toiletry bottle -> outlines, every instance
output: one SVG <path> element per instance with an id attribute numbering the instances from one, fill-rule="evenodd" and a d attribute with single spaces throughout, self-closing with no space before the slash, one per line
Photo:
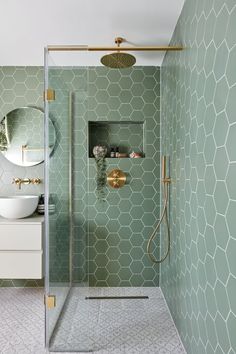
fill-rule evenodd
<path id="1" fill-rule="evenodd" d="M 37 208 L 37 212 L 40 214 L 44 214 L 45 210 L 44 199 L 44 194 L 41 194 L 39 198 L 39 200 Z"/>
<path id="2" fill-rule="evenodd" d="M 116 147 L 116 151 L 115 156 L 117 159 L 119 156 L 119 147 Z"/>
<path id="3" fill-rule="evenodd" d="M 44 205 L 44 194 L 41 194 L 39 198 L 38 206 L 39 205 Z"/>
<path id="4" fill-rule="evenodd" d="M 110 157 L 113 158 L 115 157 L 115 151 L 113 147 L 111 147 L 110 153 Z"/>

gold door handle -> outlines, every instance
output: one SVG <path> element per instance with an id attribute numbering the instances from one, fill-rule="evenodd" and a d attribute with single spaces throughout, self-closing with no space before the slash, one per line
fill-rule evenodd
<path id="1" fill-rule="evenodd" d="M 108 172 L 107 179 L 107 181 L 110 187 L 117 189 L 123 187 L 125 185 L 126 181 L 126 176 L 124 172 L 118 169 L 113 169 L 112 171 Z"/>

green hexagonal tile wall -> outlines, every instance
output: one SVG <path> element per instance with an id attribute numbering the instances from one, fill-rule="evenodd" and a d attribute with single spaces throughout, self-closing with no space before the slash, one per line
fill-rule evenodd
<path id="1" fill-rule="evenodd" d="M 182 42 L 183 46 L 189 49 L 180 53 L 167 53 L 161 70 L 162 142 L 162 151 L 171 157 L 172 177 L 175 182 L 172 186 L 170 200 L 172 200 L 170 213 L 172 217 L 171 230 L 172 239 L 170 260 L 161 265 L 161 286 L 175 322 L 188 353 L 236 353 L 235 335 L 236 327 L 235 297 L 236 289 L 235 245 L 236 231 L 235 223 L 236 207 L 235 183 L 236 179 L 235 158 L 236 117 L 235 119 L 236 104 L 235 48 L 236 42 L 236 4 L 232 1 L 202 1 L 186 0 L 172 39 L 172 44 Z"/>
<path id="2" fill-rule="evenodd" d="M 98 68 L 94 67 L 87 70 L 78 68 L 50 69 L 49 74 L 49 83 L 56 91 L 56 101 L 50 104 L 50 116 L 56 118 L 58 145 L 53 156 L 50 160 L 50 192 L 56 196 L 57 214 L 50 217 L 50 256 L 52 260 L 50 268 L 52 281 L 68 281 L 68 218 L 67 207 L 69 202 L 67 192 L 69 177 L 67 169 L 68 159 L 68 127 L 65 121 L 68 110 L 68 97 L 71 90 L 74 94 L 74 109 L 75 119 L 73 128 L 74 158 L 73 172 L 74 176 L 73 200 L 74 214 L 74 233 L 73 278 L 74 282 L 87 280 L 88 273 L 91 285 L 114 285 L 114 279 L 120 279 L 115 285 L 158 285 L 159 268 L 147 263 L 146 247 L 147 237 L 151 232 L 159 214 L 159 171 L 160 119 L 159 115 L 160 107 L 160 90 L 159 68 L 149 67 L 113 71 L 102 67 Z M 108 168 L 118 167 L 124 170 L 129 176 L 129 184 L 122 190 L 113 192 L 107 189 L 107 204 L 98 204 L 95 192 L 96 188 L 95 179 L 96 170 L 93 158 L 88 160 L 87 141 L 87 121 L 101 121 L 120 121 L 145 122 L 145 141 L 137 147 L 142 151 L 144 142 L 147 146 L 146 153 L 147 159 L 143 160 L 119 159 L 111 161 L 108 158 Z M 127 261 L 123 264 L 121 255 L 130 253 L 134 254 L 136 249 L 138 255 L 142 252 L 145 256 L 144 260 L 140 262 L 143 271 L 133 277 L 133 273 L 130 269 L 132 262 L 128 265 Z M 32 74 L 27 77 L 22 73 L 28 71 L 27 67 L 16 71 L 19 82 L 12 92 L 13 97 L 21 92 L 23 84 L 26 80 L 31 87 L 36 87 L 36 82 L 34 76 L 30 82 Z M 118 138 L 122 141 L 127 141 L 127 131 L 125 123 L 120 129 Z M 115 278 L 109 276 L 109 269 L 115 269 L 119 262 L 119 274 Z M 109 261 L 102 265 L 97 256 L 103 253 L 108 255 Z M 7 68 L 5 76 L 11 76 L 15 73 L 15 68 Z M 138 144 L 136 138 L 140 139 L 140 128 L 132 141 L 132 145 Z M 12 85 L 14 80 L 7 80 L 6 85 Z M 102 245 L 97 238 L 107 239 Z M 148 233 L 143 235 L 144 228 L 148 226 Z M 147 264 L 152 271 L 144 271 Z M 92 260 L 87 259 L 87 249 Z M 89 175 L 87 170 L 89 160 Z M 86 221 L 89 220 L 89 229 Z M 89 243 L 86 242 L 89 234 Z M 136 129 L 135 123 L 132 129 Z M 127 243 L 127 239 L 133 240 Z M 60 183 L 54 184 L 55 180 Z"/>
<path id="3" fill-rule="evenodd" d="M 84 242 L 84 248 L 74 253 L 73 262 L 73 278 L 75 282 L 85 281 L 88 273 L 89 284 L 95 286 L 154 286 L 159 284 L 159 268 L 148 261 L 146 250 L 147 238 L 155 225 L 159 215 L 159 204 L 160 192 L 159 188 L 160 144 L 160 72 L 158 67 L 135 67 L 130 69 L 114 70 L 101 67 L 89 67 L 87 73 L 87 80 L 84 90 L 78 91 L 76 85 L 71 84 L 70 89 L 74 91 L 75 116 L 74 144 L 75 142 L 74 155 L 78 169 L 74 173 L 75 186 L 88 183 L 85 188 L 76 191 L 74 220 L 78 229 L 74 236 L 76 241 L 82 238 Z M 130 147 L 145 153 L 145 159 L 106 159 L 107 171 L 118 167 L 128 175 L 128 183 L 121 190 L 115 190 L 105 187 L 105 202 L 98 201 L 96 194 L 96 166 L 93 158 L 89 158 L 87 130 L 89 122 L 104 123 L 108 121 L 115 124 L 105 125 L 90 125 L 91 132 L 90 151 L 91 157 L 93 144 L 106 144 L 110 148 L 110 142 L 123 148 L 123 152 L 129 152 Z M 84 252 L 88 232 L 88 263 L 80 264 L 81 252 Z M 79 78 L 82 74 L 82 69 L 72 69 L 73 76 Z M 88 220 L 87 227 L 81 224 L 84 218 Z M 106 262 L 101 262 L 101 255 L 106 255 Z M 150 231 L 144 235 L 143 231 L 146 226 Z M 85 214 L 81 221 L 81 213 Z M 82 146 L 83 154 L 79 151 Z"/>

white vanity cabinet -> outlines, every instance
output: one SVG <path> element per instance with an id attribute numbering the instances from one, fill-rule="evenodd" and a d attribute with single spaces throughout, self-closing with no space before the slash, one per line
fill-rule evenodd
<path id="1" fill-rule="evenodd" d="M 34 216 L 29 218 L 12 220 L 1 218 L 0 216 L 0 279 L 39 279 L 43 278 L 43 236 L 44 218 L 41 216 Z"/>

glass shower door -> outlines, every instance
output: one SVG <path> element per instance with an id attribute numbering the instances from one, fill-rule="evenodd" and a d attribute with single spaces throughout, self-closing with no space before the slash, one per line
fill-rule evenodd
<path id="1" fill-rule="evenodd" d="M 151 96 L 152 104 L 145 94 L 154 85 L 158 87 L 154 74 L 159 78 L 159 69 L 151 68 L 134 68 L 121 71 L 90 65 L 99 63 L 100 57 L 97 53 L 97 60 L 91 60 L 92 51 L 88 52 L 83 47 L 82 52 L 69 51 L 67 47 L 65 51 L 46 53 L 45 88 L 55 90 L 55 100 L 45 100 L 45 136 L 46 152 L 45 162 L 46 232 L 46 293 L 53 304 L 53 296 L 56 296 L 56 307 L 46 308 L 46 342 L 52 352 L 91 352 L 105 350 L 109 353 L 115 348 L 130 348 L 130 338 L 136 336 L 137 342 L 145 327 L 145 322 L 152 313 L 152 308 L 148 306 L 149 292 L 145 287 L 157 287 L 159 280 L 159 268 L 151 264 L 146 252 L 147 241 L 156 223 L 156 219 L 159 214 L 160 183 L 159 176 L 159 111 L 155 113 L 159 95 L 159 91 Z M 107 145 L 108 153 L 112 146 L 120 147 L 125 153 L 126 158 L 108 158 L 100 160 L 94 157 L 94 148 L 99 145 Z M 118 168 L 128 176 L 127 184 L 121 189 L 107 187 L 106 174 Z M 53 122 L 57 135 L 56 147 L 50 156 L 50 118 Z M 143 158 L 133 159 L 128 157 L 128 151 L 143 151 Z M 140 103 L 147 98 L 146 111 L 140 109 Z M 155 289 L 151 289 L 149 303 L 152 303 L 152 292 L 156 294 Z M 103 194 L 99 194 L 101 177 Z M 134 322 L 139 327 L 138 331 L 133 329 Z M 159 242 L 155 246 L 158 252 Z M 134 103 L 128 104 L 127 99 Z"/>
<path id="2" fill-rule="evenodd" d="M 61 78 L 61 70 L 55 63 L 46 50 L 45 57 L 45 258 L 45 268 L 46 330 L 46 344 L 48 347 L 50 339 L 63 307 L 71 286 L 71 253 L 72 231 L 71 176 L 71 115 L 70 94 L 64 82 Z M 50 142 L 54 129 L 56 133 L 56 143 L 53 151 L 51 151 Z"/>

